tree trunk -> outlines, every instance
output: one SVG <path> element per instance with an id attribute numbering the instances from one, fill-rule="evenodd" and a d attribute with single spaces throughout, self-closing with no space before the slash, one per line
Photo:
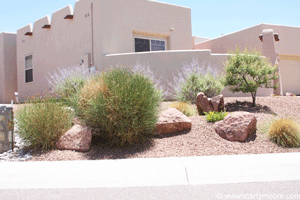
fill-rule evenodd
<path id="1" fill-rule="evenodd" d="M 251 93 L 252 99 L 252 106 L 255 107 L 256 105 L 256 92 L 252 92 L 254 93 Z"/>

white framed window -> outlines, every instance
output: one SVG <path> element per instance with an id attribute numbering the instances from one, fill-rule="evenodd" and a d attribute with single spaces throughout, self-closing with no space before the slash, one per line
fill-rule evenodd
<path id="1" fill-rule="evenodd" d="M 135 52 L 139 52 L 156 51 L 165 51 L 166 49 L 166 41 L 164 40 L 158 39 L 144 38 L 140 37 L 136 37 L 134 38 Z"/>
<path id="2" fill-rule="evenodd" d="M 33 56 L 31 55 L 27 56 L 25 58 L 25 83 L 28 83 L 33 82 Z"/>

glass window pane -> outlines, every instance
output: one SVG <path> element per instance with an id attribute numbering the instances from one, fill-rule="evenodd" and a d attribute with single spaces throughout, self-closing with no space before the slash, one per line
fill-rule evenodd
<path id="1" fill-rule="evenodd" d="M 33 82 L 33 69 L 27 69 L 29 70 L 25 70 L 25 82 L 28 83 L 29 82 Z"/>
<path id="2" fill-rule="evenodd" d="M 165 49 L 165 41 L 155 40 L 151 40 L 151 51 L 164 51 Z"/>
<path id="3" fill-rule="evenodd" d="M 32 68 L 32 55 L 25 57 L 25 69 L 29 69 Z"/>
<path id="4" fill-rule="evenodd" d="M 141 52 L 150 51 L 150 40 L 147 39 L 135 38 L 135 52 Z"/>

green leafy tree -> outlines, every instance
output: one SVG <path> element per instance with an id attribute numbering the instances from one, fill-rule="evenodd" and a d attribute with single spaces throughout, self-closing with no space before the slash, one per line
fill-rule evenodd
<path id="1" fill-rule="evenodd" d="M 258 88 L 262 87 L 269 88 L 277 88 L 277 86 L 273 84 L 273 80 L 275 80 L 279 77 L 276 73 L 276 66 L 273 67 L 264 57 L 262 57 L 260 53 L 254 50 L 252 51 L 247 50 L 247 49 L 242 52 L 237 48 L 235 52 L 234 52 L 229 56 L 225 65 L 226 74 L 224 78 L 224 85 L 229 87 L 232 92 L 236 92 L 251 93 L 253 106 L 257 105 L 256 104 L 256 96 Z"/>

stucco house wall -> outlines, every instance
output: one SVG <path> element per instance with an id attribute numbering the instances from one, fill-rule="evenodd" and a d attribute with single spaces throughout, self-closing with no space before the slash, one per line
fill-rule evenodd
<path id="1" fill-rule="evenodd" d="M 206 41 L 211 40 L 211 38 L 202 37 L 198 36 L 193 36 L 193 45 Z"/>
<path id="2" fill-rule="evenodd" d="M 213 39 L 195 44 L 193 49 L 211 49 L 212 53 L 228 53 L 228 51 L 234 51 L 237 46 L 242 50 L 246 48 L 252 49 L 256 48 L 258 50 L 262 51 L 262 43 L 259 39 L 259 35 L 263 33 L 261 32 L 266 29 L 273 29 L 274 33 L 278 33 L 279 35 L 280 41 L 275 43 L 276 52 L 277 50 L 281 56 L 282 54 L 287 55 L 300 55 L 300 47 L 299 49 L 300 41 L 300 37 L 297 36 L 300 34 L 300 27 L 295 27 L 280 25 L 260 24 L 255 26 L 251 27 L 232 33 Z"/>
<path id="3" fill-rule="evenodd" d="M 279 62 L 281 78 L 283 93 L 289 92 L 293 92 L 295 94 L 300 94 L 300 37 L 298 37 L 300 34 L 300 27 L 295 27 L 279 25 L 264 24 L 260 24 L 255 26 L 233 33 L 226 35 L 207 41 L 202 42 L 194 45 L 194 49 L 211 49 L 212 53 L 227 53 L 235 50 L 237 46 L 242 50 L 246 48 L 252 49 L 256 49 L 262 52 L 263 43 L 259 40 L 259 35 L 262 34 L 263 30 L 269 29 L 273 29 L 274 33 L 278 33 L 280 41 L 275 42 L 275 49 L 279 54 L 280 62 Z"/>
<path id="4" fill-rule="evenodd" d="M 9 103 L 12 101 L 10 100 L 15 100 L 14 96 L 14 92 L 18 92 L 17 83 L 17 75 L 16 54 L 16 41 L 17 35 L 13 33 L 0 33 L 0 103 Z"/>
<path id="5" fill-rule="evenodd" d="M 17 31 L 17 42 L 18 48 L 17 52 L 18 74 L 18 83 L 20 100 L 24 100 L 26 96 L 47 91 L 49 88 L 46 77 L 58 67 L 83 64 L 86 68 L 91 65 L 95 66 L 100 70 L 104 66 L 103 59 L 107 54 L 125 53 L 134 52 L 134 37 L 165 39 L 167 46 L 166 50 L 193 49 L 193 44 L 191 30 L 191 10 L 188 8 L 157 2 L 145 0 L 133 0 L 129 1 L 117 0 L 81 0 L 76 2 L 73 10 L 70 5 L 54 13 L 51 18 L 47 16 L 34 22 L 33 26 L 30 24 L 22 28 Z M 25 57 L 32 55 L 33 81 L 25 84 Z M 63 19 L 68 15 L 74 17 L 71 19 Z M 41 28 L 47 25 L 47 28 Z"/>

